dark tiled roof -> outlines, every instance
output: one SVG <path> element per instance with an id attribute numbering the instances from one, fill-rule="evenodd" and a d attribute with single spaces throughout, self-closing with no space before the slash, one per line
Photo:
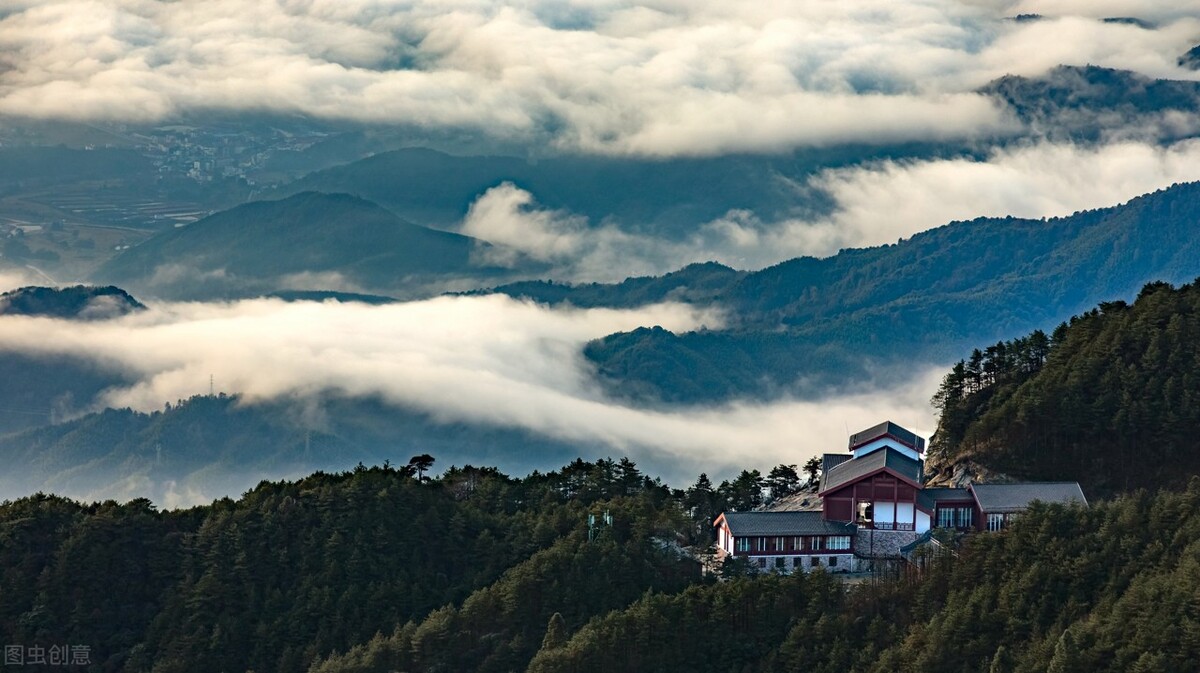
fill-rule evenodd
<path id="1" fill-rule="evenodd" d="M 821 512 L 814 511 L 756 512 L 728 512 L 724 515 L 733 536 L 742 536 L 837 535 L 851 534 L 855 529 L 851 524 L 823 520 Z"/>
<path id="2" fill-rule="evenodd" d="M 932 509 L 938 501 L 971 501 L 973 499 L 967 488 L 926 488 L 918 492 L 918 504 L 923 506 L 927 509 Z"/>
<path id="3" fill-rule="evenodd" d="M 977 501 L 984 512 L 994 512 L 999 513 L 1023 510 L 1035 501 L 1066 504 L 1076 502 L 1087 506 L 1086 498 L 1077 482 L 1044 482 L 1042 483 L 995 484 L 975 484 L 971 486 Z"/>
<path id="4" fill-rule="evenodd" d="M 906 555 L 922 545 L 927 543 L 934 538 L 932 538 L 933 529 L 931 528 L 919 536 L 912 542 L 901 546 L 899 550 L 901 554 Z"/>
<path id="5" fill-rule="evenodd" d="M 841 463 L 823 475 L 820 489 L 822 493 L 850 482 L 883 468 L 887 468 L 919 485 L 922 480 L 922 463 L 912 459 L 889 447 L 881 450 L 874 451 L 862 457 Z"/>
<path id="6" fill-rule="evenodd" d="M 849 442 L 850 448 L 856 447 L 887 435 L 891 435 L 903 443 L 919 452 L 923 452 L 925 448 L 925 440 L 908 430 L 890 421 L 886 421 L 880 424 L 851 435 Z"/>
<path id="7" fill-rule="evenodd" d="M 827 453 L 823 455 L 822 466 L 822 474 L 828 473 L 832 468 L 853 458 L 852 454 L 833 454 Z"/>

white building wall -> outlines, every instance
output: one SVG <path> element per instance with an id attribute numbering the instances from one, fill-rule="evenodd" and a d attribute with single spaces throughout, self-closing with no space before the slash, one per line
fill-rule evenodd
<path id="1" fill-rule="evenodd" d="M 891 501 L 875 501 L 873 509 L 873 519 L 876 524 L 890 524 L 895 521 L 893 507 L 895 503 Z"/>
<path id="2" fill-rule="evenodd" d="M 914 523 L 914 505 L 911 503 L 902 503 L 897 503 L 896 521 L 899 523 Z"/>
<path id="3" fill-rule="evenodd" d="M 922 511 L 918 510 L 916 514 L 916 525 L 915 532 L 920 533 L 927 532 L 931 526 L 931 522 L 930 515 Z"/>

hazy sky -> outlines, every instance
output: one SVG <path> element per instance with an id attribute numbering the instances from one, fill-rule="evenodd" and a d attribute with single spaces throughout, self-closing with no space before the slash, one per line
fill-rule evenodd
<path id="1" fill-rule="evenodd" d="M 206 109 L 301 113 L 319 117 L 478 130 L 497 137 L 584 151 L 660 155 L 776 150 L 854 140 L 965 138 L 1009 132 L 1015 123 L 1005 111 L 970 91 L 1004 73 L 1037 74 L 1060 63 L 1117 66 L 1156 76 L 1196 77 L 1176 67 L 1176 58 L 1200 39 L 1200 5 L 1194 0 L 1165 3 L 1126 2 L 962 0 L 778 0 L 763 3 L 720 0 L 523 0 L 273 0 L 5 0 L 0 25 L 0 114 L 96 120 L 154 121 Z M 1113 15 L 1147 18 L 1153 28 L 1098 20 Z M 1008 17 L 1034 11 L 1048 17 L 1040 22 L 1013 22 Z"/>

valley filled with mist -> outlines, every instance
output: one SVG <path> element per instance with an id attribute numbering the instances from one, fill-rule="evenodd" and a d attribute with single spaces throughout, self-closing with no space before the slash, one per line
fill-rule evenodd
<path id="1" fill-rule="evenodd" d="M 345 672 L 426 671 L 1189 671 L 1198 656 L 1196 606 L 1180 597 L 1197 585 L 1200 406 L 1200 2 L 1138 3 L 1125 0 L 782 0 L 766 3 L 505 0 L 152 2 L 49 0 L 0 10 L 0 611 L 5 667 L 44 664 L 42 646 L 68 644 L 76 670 Z M 857 565 L 749 565 L 713 526 L 727 514 L 810 516 L 828 533 L 826 477 L 858 450 L 853 434 L 880 427 L 912 439 L 914 487 L 943 495 L 979 484 L 1074 484 L 1083 501 L 1015 505 L 975 533 L 929 534 L 884 559 L 837 546 Z M 855 495 L 856 525 L 898 534 L 899 519 L 875 522 Z"/>
<path id="2" fill-rule="evenodd" d="M 0 311 L 6 378 L 0 388 L 0 444 L 13 465 L 0 488 L 6 498 L 44 489 L 80 498 L 147 497 L 171 507 L 238 493 L 265 479 L 437 450 L 447 464 L 484 461 L 518 472 L 552 467 L 570 456 L 631 455 L 666 478 L 681 478 L 703 463 L 717 470 L 812 455 L 844 442 L 847 428 L 893 417 L 929 434 L 936 421 L 927 402 L 946 364 L 971 347 L 1053 325 L 1101 301 L 1131 298 L 1146 281 L 1188 282 L 1200 274 L 1197 236 L 1200 85 L 1185 58 L 1191 15 L 1160 9 L 1139 24 L 1069 10 L 1039 16 L 945 3 L 869 19 L 852 5 L 831 13 L 797 2 L 790 29 L 851 21 L 863 42 L 838 47 L 796 43 L 818 66 L 783 90 L 768 82 L 769 64 L 736 58 L 737 40 L 706 57 L 686 50 L 705 43 L 701 26 L 713 21 L 767 38 L 787 26 L 750 10 L 595 10 L 584 23 L 600 53 L 627 43 L 658 54 L 619 79 L 584 69 L 576 79 L 637 114 L 604 119 L 564 111 L 583 92 L 559 88 L 550 66 L 535 66 L 540 83 L 507 88 L 509 102 L 451 116 L 373 104 L 323 110 L 304 98 L 195 98 L 216 73 L 199 74 L 192 92 L 175 88 L 165 70 L 104 94 L 149 102 L 136 115 L 90 95 L 68 111 L 47 98 L 50 84 L 9 74 L 0 97 L 0 222 L 4 235 L 0 274 L 6 287 L 116 286 L 139 311 L 36 307 Z M 451 52 L 435 46 L 448 18 L 414 10 L 405 28 L 430 37 L 405 44 L 385 21 L 321 11 L 284 17 L 298 49 L 311 47 L 319 25 L 368 39 L 354 50 L 321 52 L 370 96 L 374 86 L 440 87 L 455 72 L 483 79 L 468 100 L 490 95 L 478 49 L 500 31 L 561 31 L 550 7 L 484 16 Z M 3 19 L 22 66 L 34 67 L 50 47 L 20 42 L 21 29 L 62 30 L 75 19 L 47 8 Z M 684 57 L 742 70 L 744 83 L 685 83 L 664 64 Z M 944 65 L 866 71 L 867 54 L 936 47 Z M 678 126 L 665 122 L 729 85 L 741 101 Z M 111 18 L 135 15 L 181 37 L 195 31 L 165 6 L 148 13 L 113 6 Z M 1022 49 L 1051 29 L 1075 36 L 1075 53 Z M 395 50 L 442 65 L 372 71 Z M 152 41 L 129 53 L 171 60 L 168 43 Z M 954 24 L 954 36 L 902 27 Z M 256 29 L 248 22 L 231 39 L 253 44 Z M 892 29 L 909 42 L 875 42 Z M 715 119 L 747 131 L 723 134 Z M 113 62 L 108 77 L 134 66 Z M 657 97 L 674 85 L 687 95 Z M 84 39 L 73 50 L 100 48 Z"/>

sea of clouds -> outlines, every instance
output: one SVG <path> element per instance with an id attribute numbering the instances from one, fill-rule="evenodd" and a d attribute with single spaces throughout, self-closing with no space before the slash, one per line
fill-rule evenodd
<path id="1" fill-rule="evenodd" d="M 206 389 L 210 376 L 241 395 L 243 404 L 314 399 L 327 395 L 376 398 L 443 423 L 468 423 L 522 430 L 554 439 L 605 448 L 597 455 L 625 455 L 668 468 L 659 471 L 676 481 L 704 470 L 717 475 L 741 468 L 767 469 L 778 462 L 801 463 L 812 455 L 844 449 L 847 433 L 889 418 L 927 435 L 934 426 L 927 400 L 941 373 L 938 367 L 919 367 L 909 382 L 884 390 L 866 388 L 820 400 L 736 401 L 714 406 L 656 409 L 606 396 L 581 352 L 586 341 L 613 332 L 652 324 L 679 331 L 721 325 L 720 311 L 679 304 L 659 304 L 632 310 L 551 308 L 496 295 L 479 297 L 449 297 L 379 306 L 332 302 L 289 302 L 265 298 L 228 303 L 182 303 L 155 305 L 148 310 L 112 320 L 84 322 L 17 316 L 0 316 L 0 342 L 9 350 L 30 354 L 82 356 L 133 381 L 105 391 L 96 406 L 156 411 L 168 400 L 187 398 Z"/>
<path id="2" fill-rule="evenodd" d="M 0 17 L 0 116 L 150 122 L 202 111 L 268 112 L 443 129 L 458 128 L 573 151 L 659 156 L 771 151 L 844 142 L 958 139 L 1009 133 L 1017 124 L 1008 112 L 973 90 L 1004 74 L 1037 75 L 1058 64 L 1089 64 L 1128 69 L 1155 77 L 1196 78 L 1175 61 L 1200 38 L 1200 5 L 1194 0 L 1167 3 L 1001 0 L 775 0 L 771 2 L 729 2 L 725 0 L 298 0 L 8 0 Z M 1102 22 L 1112 16 L 1137 16 L 1143 24 Z M 1012 16 L 1039 12 L 1043 21 L 1016 22 Z"/>
<path id="3" fill-rule="evenodd" d="M 1154 3 L 1121 0 L 776 0 L 768 3 L 715 0 L 177 0 L 0 0 L 0 117 L 136 123 L 166 121 L 209 112 L 294 115 L 336 121 L 464 131 L 545 152 L 575 152 L 655 158 L 791 150 L 840 144 L 1016 138 L 1023 132 L 1012 112 L 975 90 L 1003 74 L 1037 76 L 1060 64 L 1094 64 L 1159 77 L 1198 79 L 1176 59 L 1200 40 L 1200 0 Z M 21 353 L 82 354 L 134 380 L 106 391 L 99 404 L 148 410 L 195 393 L 213 375 L 248 404 L 329 394 L 376 397 L 440 420 L 514 428 L 678 467 L 680 475 L 795 462 L 845 446 L 846 433 L 889 418 L 925 435 L 935 427 L 929 402 L 943 363 L 913 363 L 913 376 L 903 384 L 816 399 L 654 409 L 607 397 L 581 353 L 587 340 L 651 324 L 677 331 L 721 325 L 720 310 L 666 303 L 629 310 L 549 308 L 498 296 L 448 297 L 382 306 L 267 300 L 209 303 L 152 303 L 150 310 L 112 320 L 83 323 L 0 316 L 0 344 Z M 606 281 L 712 259 L 750 270 L 800 255 L 829 255 L 841 248 L 889 243 L 952 220 L 984 216 L 1052 217 L 1114 204 L 1175 182 L 1200 179 L 1200 141 L 1168 144 L 1110 137 L 1103 143 L 1010 142 L 974 157 L 882 161 L 819 171 L 796 189 L 823 191 L 832 204 L 827 214 L 774 222 L 736 209 L 673 240 L 649 237 L 631 223 L 599 222 L 538 204 L 538 196 L 503 180 L 477 196 L 460 231 L 498 244 L 496 265 L 527 257 L 549 264 L 558 279 Z M 7 271 L 0 284 L 10 288 L 33 280 Z M 1112 17 L 1138 17 L 1142 23 L 1102 21 Z M 1034 12 L 1040 21 L 1013 21 Z"/>

